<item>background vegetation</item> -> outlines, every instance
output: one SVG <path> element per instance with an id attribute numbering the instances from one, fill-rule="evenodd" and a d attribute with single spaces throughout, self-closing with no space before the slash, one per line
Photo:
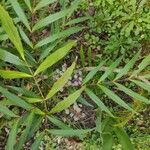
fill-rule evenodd
<path id="1" fill-rule="evenodd" d="M 150 111 L 149 107 L 150 101 L 150 51 L 149 47 L 150 35 L 150 2 L 147 0 L 79 0 L 11 0 L 1 0 L 0 3 L 0 149 L 13 150 L 19 150 L 24 149 L 37 150 L 39 149 L 50 150 L 54 149 L 81 150 L 149 150 L 150 144 Z"/>

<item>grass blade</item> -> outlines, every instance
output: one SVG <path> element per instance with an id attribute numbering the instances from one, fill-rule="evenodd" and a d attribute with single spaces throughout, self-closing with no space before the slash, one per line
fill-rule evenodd
<path id="1" fill-rule="evenodd" d="M 18 59 L 20 58 L 15 55 L 5 50 L 0 48 L 0 60 L 4 60 L 2 61 L 6 62 L 16 65 L 25 66 L 25 65 L 22 60 Z"/>
<path id="2" fill-rule="evenodd" d="M 19 117 L 16 115 L 6 107 L 1 105 L 0 106 L 0 112 L 3 114 L 7 115 L 11 117 Z"/>
<path id="3" fill-rule="evenodd" d="M 121 106 L 126 109 L 130 111 L 135 111 L 130 107 L 117 95 L 113 92 L 107 88 L 101 85 L 98 85 L 101 89 L 108 97 Z"/>
<path id="4" fill-rule="evenodd" d="M 100 64 L 87 74 L 87 75 L 83 81 L 83 85 L 90 81 L 96 74 L 99 70 L 104 64 L 106 61 L 102 61 Z"/>
<path id="5" fill-rule="evenodd" d="M 131 60 L 127 63 L 123 69 L 121 69 L 120 74 L 119 72 L 114 80 L 118 80 L 120 78 L 124 75 L 126 75 L 131 68 L 133 68 L 134 65 L 140 55 L 140 51 L 141 52 L 140 50 Z"/>
<path id="6" fill-rule="evenodd" d="M 48 94 L 46 99 L 48 99 L 55 95 L 58 91 L 62 89 L 68 81 L 72 74 L 75 67 L 75 61 L 64 73 L 54 84 Z"/>
<path id="7" fill-rule="evenodd" d="M 57 1 L 55 0 L 41 0 L 37 5 L 34 10 L 34 12 L 42 8 L 43 7 L 47 6 Z"/>
<path id="8" fill-rule="evenodd" d="M 25 3 L 28 7 L 31 12 L 32 12 L 32 8 L 30 0 L 24 0 Z"/>
<path id="9" fill-rule="evenodd" d="M 122 59 L 122 57 L 120 57 L 111 65 L 110 66 L 106 72 L 102 75 L 98 82 L 99 83 L 105 80 L 113 71 L 120 63 Z"/>
<path id="10" fill-rule="evenodd" d="M 29 23 L 25 14 L 23 10 L 17 0 L 10 0 L 10 2 L 12 6 L 19 18 L 27 28 L 30 32 L 31 31 Z"/>
<path id="11" fill-rule="evenodd" d="M 44 133 L 45 132 L 40 133 L 39 135 L 34 142 L 31 147 L 31 150 L 38 150 L 42 140 L 43 140 L 45 134 Z"/>
<path id="12" fill-rule="evenodd" d="M 109 110 L 99 98 L 89 89 L 86 88 L 85 91 L 88 96 L 93 100 L 102 111 L 104 111 L 112 117 L 115 117 L 113 115 Z"/>
<path id="13" fill-rule="evenodd" d="M 133 82 L 137 85 L 146 90 L 149 92 L 150 92 L 150 84 L 136 80 L 130 80 Z"/>
<path id="14" fill-rule="evenodd" d="M 123 150 L 134 150 L 134 148 L 131 142 L 129 137 L 125 131 L 121 128 L 115 128 L 114 130 L 122 146 Z"/>
<path id="15" fill-rule="evenodd" d="M 85 87 L 82 87 L 82 88 L 78 90 L 72 94 L 70 95 L 62 101 L 58 103 L 55 107 L 51 109 L 50 113 L 56 113 L 61 111 L 69 107 L 76 101 L 83 91 L 84 91 Z"/>
<path id="16" fill-rule="evenodd" d="M 24 56 L 24 50 L 22 45 L 21 40 L 19 36 L 18 32 L 14 24 L 13 23 L 13 22 L 7 11 L 5 11 L 5 10 L 0 4 L 0 18 L 2 25 L 2 26 L 9 37 L 9 38 L 11 41 L 15 46 L 17 50 L 20 54 L 23 59 L 25 59 Z"/>
<path id="17" fill-rule="evenodd" d="M 70 37 L 69 36 L 78 32 L 82 30 L 84 28 L 82 27 L 73 27 L 68 29 L 67 29 L 61 32 L 54 34 L 53 35 L 46 38 L 38 42 L 35 46 L 35 48 L 38 48 L 43 46 L 49 43 L 53 42 L 58 39 L 66 37 Z"/>
<path id="18" fill-rule="evenodd" d="M 70 11 L 70 9 L 66 9 L 64 10 L 63 10 L 59 12 L 52 14 L 47 17 L 44 18 L 35 24 L 32 30 L 33 32 L 42 28 L 60 19 L 66 16 L 67 16 Z"/>
<path id="19" fill-rule="evenodd" d="M 6 149 L 9 150 L 14 150 L 14 146 L 16 142 L 16 139 L 18 127 L 19 120 L 15 121 L 13 125 L 9 134 L 9 136 L 7 142 Z"/>
<path id="20" fill-rule="evenodd" d="M 21 72 L 16 71 L 4 70 L 0 70 L 0 77 L 4 78 L 5 79 L 10 79 L 23 78 L 28 78 L 33 77 L 31 75 Z"/>
<path id="21" fill-rule="evenodd" d="M 6 97 L 10 100 L 9 101 L 13 102 L 14 104 L 23 108 L 27 110 L 33 109 L 33 106 L 27 103 L 23 100 L 15 95 L 11 93 L 4 88 L 0 86 L 0 93 L 1 93 Z"/>
<path id="22" fill-rule="evenodd" d="M 150 100 L 149 100 L 146 98 L 135 92 L 130 89 L 129 89 L 122 85 L 118 83 L 114 83 L 117 85 L 118 89 L 124 92 L 128 95 L 132 97 L 133 98 L 135 99 L 133 100 L 137 100 L 143 102 L 147 104 L 150 104 Z"/>
<path id="23" fill-rule="evenodd" d="M 40 65 L 37 69 L 34 75 L 36 75 L 41 72 L 45 70 L 53 65 L 65 56 L 69 51 L 72 47 L 76 45 L 76 42 L 75 41 L 71 41 L 69 42 L 63 47 L 59 49 L 46 58 Z"/>

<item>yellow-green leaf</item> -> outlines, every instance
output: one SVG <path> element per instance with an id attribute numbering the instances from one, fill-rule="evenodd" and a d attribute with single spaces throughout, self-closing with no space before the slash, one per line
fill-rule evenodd
<path id="1" fill-rule="evenodd" d="M 14 44 L 17 50 L 20 54 L 23 59 L 25 59 L 24 56 L 24 51 L 19 35 L 17 30 L 13 22 L 13 21 L 6 10 L 0 5 L 0 20 L 2 24 L 3 29 L 4 29 L 12 43 Z"/>
<path id="2" fill-rule="evenodd" d="M 84 90 L 85 88 L 85 86 L 83 87 L 72 94 L 70 95 L 62 101 L 58 103 L 55 107 L 51 109 L 50 113 L 56 113 L 61 111 L 71 106 L 79 97 Z"/>
<path id="3" fill-rule="evenodd" d="M 71 41 L 69 42 L 63 47 L 57 50 L 45 59 L 40 66 L 39 66 L 34 74 L 35 75 L 36 75 L 41 72 L 48 68 L 49 67 L 51 67 L 53 65 L 65 56 L 69 51 L 72 47 L 76 45 L 76 42 L 75 41 Z"/>
<path id="4" fill-rule="evenodd" d="M 21 72 L 16 71 L 4 70 L 0 70 L 0 77 L 4 78 L 5 79 L 9 79 L 22 78 L 28 78 L 33 77 L 31 75 Z"/>
<path id="5" fill-rule="evenodd" d="M 49 92 L 47 96 L 47 99 L 51 98 L 51 97 L 55 95 L 53 94 L 55 94 L 64 87 L 66 83 L 67 83 L 69 79 L 72 74 L 75 67 L 75 61 L 65 72 L 54 84 L 50 91 Z"/>

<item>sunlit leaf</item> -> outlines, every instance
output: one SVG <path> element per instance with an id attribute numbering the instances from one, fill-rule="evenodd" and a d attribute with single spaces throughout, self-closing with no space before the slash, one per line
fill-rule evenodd
<path id="1" fill-rule="evenodd" d="M 48 99 L 55 95 L 58 91 L 62 89 L 68 81 L 72 74 L 75 67 L 75 61 L 64 73 L 54 84 L 49 92 L 47 96 L 47 100 Z"/>
<path id="2" fill-rule="evenodd" d="M 82 88 L 78 90 L 72 94 L 70 95 L 62 101 L 58 103 L 55 107 L 51 109 L 50 113 L 56 113 L 61 111 L 64 110 L 69 107 L 76 101 L 83 91 L 84 91 L 85 87 L 82 87 Z"/>
<path id="3" fill-rule="evenodd" d="M 11 41 L 15 46 L 18 51 L 23 59 L 24 59 L 24 49 L 23 49 L 21 41 L 17 30 L 14 24 L 13 23 L 13 22 L 9 15 L 7 11 L 5 11 L 5 10 L 0 4 L 0 18 L 2 25 L 2 26 L 6 32 L 9 37 L 9 38 Z"/>
<path id="4" fill-rule="evenodd" d="M 57 50 L 45 59 L 40 65 L 37 69 L 34 75 L 36 75 L 41 72 L 45 70 L 53 65 L 61 59 L 69 52 L 72 47 L 76 45 L 76 42 L 75 41 L 71 41 L 69 42 L 63 47 Z"/>
<path id="5" fill-rule="evenodd" d="M 0 70 L 0 77 L 4 78 L 5 79 L 9 79 L 22 78 L 28 78 L 33 77 L 31 75 L 21 72 L 16 71 L 4 70 Z"/>

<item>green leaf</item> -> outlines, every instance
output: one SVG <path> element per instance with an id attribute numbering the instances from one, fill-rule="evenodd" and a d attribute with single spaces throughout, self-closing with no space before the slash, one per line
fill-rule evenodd
<path id="1" fill-rule="evenodd" d="M 5 79 L 9 79 L 22 78 L 28 78 L 33 77 L 31 75 L 21 72 L 16 71 L 4 70 L 0 70 L 0 77 L 4 78 Z"/>
<path id="2" fill-rule="evenodd" d="M 32 9 L 30 0 L 24 0 L 24 1 L 28 7 L 31 12 L 32 12 Z"/>
<path id="3" fill-rule="evenodd" d="M 0 112 L 3 114 L 7 115 L 11 117 L 19 117 L 16 115 L 6 107 L 1 105 L 0 106 Z"/>
<path id="4" fill-rule="evenodd" d="M 56 40 L 61 38 L 68 37 L 71 35 L 76 33 L 82 30 L 84 28 L 82 27 L 72 27 L 63 31 L 52 35 L 38 42 L 35 46 L 35 48 L 37 48 L 42 47 L 42 46 L 52 42 Z"/>
<path id="5" fill-rule="evenodd" d="M 150 84 L 146 83 L 147 82 L 143 82 L 136 80 L 130 80 L 133 82 L 137 85 L 146 90 L 149 92 L 150 92 Z"/>
<path id="6" fill-rule="evenodd" d="M 150 104 L 150 100 L 149 100 L 146 98 L 135 92 L 130 89 L 129 89 L 122 85 L 118 83 L 114 83 L 117 85 L 118 89 L 124 92 L 128 95 L 132 97 L 133 98 L 135 99 L 133 100 L 137 100 L 143 102 L 147 104 Z"/>
<path id="7" fill-rule="evenodd" d="M 55 64 L 57 62 L 65 56 L 69 51 L 72 47 L 76 45 L 76 42 L 75 41 L 71 41 L 69 42 L 63 47 L 59 49 L 46 58 L 42 63 L 41 65 L 40 63 L 40 65 L 37 69 L 34 75 L 36 75 L 41 72 Z"/>
<path id="8" fill-rule="evenodd" d="M 77 24 L 78 23 L 83 22 L 89 19 L 89 17 L 82 17 L 78 18 L 71 20 L 65 24 L 67 25 L 65 26 Z"/>
<path id="9" fill-rule="evenodd" d="M 6 97 L 10 100 L 9 101 L 13 102 L 14 104 L 23 108 L 27 110 L 33 109 L 33 106 L 32 105 L 27 103 L 23 100 L 15 95 L 11 93 L 7 90 L 0 86 L 0 93 L 1 93 Z"/>
<path id="10" fill-rule="evenodd" d="M 102 75 L 98 82 L 99 83 L 103 81 L 111 74 L 112 74 L 113 70 L 119 65 L 122 59 L 122 57 L 120 57 L 111 65 L 110 66 L 106 72 Z"/>
<path id="11" fill-rule="evenodd" d="M 101 89 L 108 97 L 121 106 L 126 109 L 130 111 L 135 111 L 130 107 L 117 95 L 113 92 L 107 88 L 101 85 L 98 85 Z"/>
<path id="12" fill-rule="evenodd" d="M 133 69 L 133 67 L 135 63 L 138 59 L 139 55 L 140 57 L 140 52 L 142 51 L 140 51 L 127 63 L 123 69 L 121 69 L 120 74 L 119 72 L 114 80 L 117 80 L 122 77 L 122 76 L 127 74 L 132 67 Z"/>
<path id="13" fill-rule="evenodd" d="M 33 32 L 40 29 L 41 28 L 42 28 L 60 19 L 66 16 L 67 16 L 70 11 L 70 9 L 67 9 L 63 10 L 59 12 L 49 15 L 49 16 L 42 19 L 34 25 L 34 26 L 32 30 Z"/>
<path id="14" fill-rule="evenodd" d="M 40 98 L 27 97 L 22 97 L 29 103 L 34 103 L 43 102 L 43 99 L 39 97 Z"/>
<path id="15" fill-rule="evenodd" d="M 102 61 L 100 64 L 87 74 L 87 75 L 83 81 L 83 84 L 85 84 L 93 78 L 99 70 L 104 64 L 106 61 Z"/>
<path id="16" fill-rule="evenodd" d="M 111 133 L 106 133 L 108 134 L 104 134 L 102 135 L 103 141 L 102 150 L 112 150 L 113 142 L 113 137 Z"/>
<path id="17" fill-rule="evenodd" d="M 78 137 L 82 139 L 86 136 L 86 134 L 92 131 L 94 129 L 75 129 L 77 130 L 71 129 L 62 129 L 64 130 L 57 129 L 59 130 L 55 129 L 50 129 L 52 130 L 47 130 L 49 133 L 57 136 L 70 137 Z"/>
<path id="18" fill-rule="evenodd" d="M 19 26 L 19 31 L 21 36 L 25 43 L 31 47 L 33 50 L 33 44 L 31 40 L 30 42 L 30 40 L 25 33 L 22 28 L 22 27 Z"/>
<path id="19" fill-rule="evenodd" d="M 19 120 L 18 120 L 16 121 L 15 121 L 10 131 L 9 136 L 7 142 L 6 149 L 9 150 L 14 150 L 14 146 L 16 142 L 16 139 L 18 127 Z"/>
<path id="20" fill-rule="evenodd" d="M 101 110 L 106 112 L 107 113 L 112 117 L 115 117 L 113 115 L 105 105 L 90 89 L 88 89 L 86 87 L 85 91 L 88 96 L 94 101 Z"/>
<path id="21" fill-rule="evenodd" d="M 40 0 L 40 1 L 37 5 L 34 10 L 34 12 L 42 8 L 43 7 L 47 6 L 57 1 L 55 0 Z"/>
<path id="22" fill-rule="evenodd" d="M 135 76 L 145 69 L 149 64 L 150 66 L 150 54 L 147 56 L 146 56 L 138 66 L 138 70 L 134 71 L 132 75 L 131 74 L 131 78 L 133 76 Z"/>
<path id="23" fill-rule="evenodd" d="M 8 0 L 10 1 L 12 6 L 19 18 L 27 28 L 30 32 L 31 31 L 29 23 L 25 14 L 23 10 L 17 0 Z"/>
<path id="24" fill-rule="evenodd" d="M 21 136 L 20 135 L 19 140 L 16 146 L 17 150 L 21 150 L 23 146 L 23 145 L 26 141 L 29 133 L 30 133 L 30 131 L 34 117 L 34 113 L 30 113 L 26 119 L 25 123 L 26 121 L 26 127 L 23 132 Z"/>
<path id="25" fill-rule="evenodd" d="M 123 128 L 115 128 L 114 130 L 122 146 L 123 150 L 134 150 L 134 148 L 131 142 L 129 137 L 126 132 L 125 132 Z"/>
<path id="26" fill-rule="evenodd" d="M 12 53 L 6 51 L 6 50 L 0 48 L 0 59 L 4 61 L 5 62 L 11 63 L 11 64 L 25 66 L 25 65 L 22 60 L 18 59 L 20 58 L 16 56 L 17 55 L 11 54 Z"/>
<path id="27" fill-rule="evenodd" d="M 31 147 L 30 150 L 38 150 L 42 140 L 43 140 L 45 133 L 43 132 L 39 134 L 39 135 L 34 142 Z"/>
<path id="28" fill-rule="evenodd" d="M 23 59 L 25 59 L 24 56 L 24 50 L 22 46 L 21 40 L 19 36 L 18 32 L 14 24 L 13 23 L 13 22 L 9 15 L 7 11 L 5 11 L 5 10 L 0 4 L 0 18 L 2 25 L 2 26 L 6 32 L 9 37 L 9 38 L 13 44 L 14 44 L 17 50 L 20 54 Z"/>
<path id="29" fill-rule="evenodd" d="M 56 113 L 61 111 L 69 107 L 76 101 L 83 91 L 84 91 L 85 87 L 82 87 L 82 88 L 78 90 L 72 94 L 70 95 L 62 101 L 58 103 L 55 107 L 51 109 L 50 113 Z"/>
<path id="30" fill-rule="evenodd" d="M 69 127 L 64 123 L 55 117 L 51 116 L 47 116 L 48 120 L 54 124 L 55 125 L 62 129 L 72 129 Z"/>
<path id="31" fill-rule="evenodd" d="M 63 88 L 68 81 L 72 74 L 75 67 L 75 61 L 64 73 L 54 84 L 48 94 L 46 99 L 48 99 L 55 95 L 55 94 Z"/>

